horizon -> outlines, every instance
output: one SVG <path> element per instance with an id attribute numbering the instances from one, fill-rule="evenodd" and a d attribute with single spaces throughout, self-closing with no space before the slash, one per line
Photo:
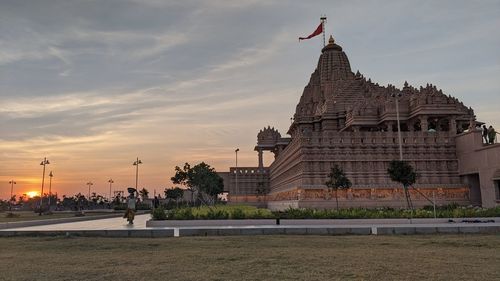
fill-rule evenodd
<path id="1" fill-rule="evenodd" d="M 91 191 L 105 196 L 109 191 L 109 179 L 114 179 L 113 190 L 122 190 L 135 185 L 135 168 L 132 164 L 138 157 L 143 163 L 139 168 L 139 188 L 162 194 L 164 188 L 175 186 L 170 180 L 176 166 L 205 162 L 221 173 L 235 165 L 235 149 L 239 148 L 238 167 L 257 167 L 257 153 L 253 151 L 259 130 L 270 125 L 285 135 L 302 92 L 316 66 L 322 47 L 321 35 L 298 43 L 298 37 L 310 35 L 317 26 L 321 15 L 327 14 L 326 37 L 332 35 L 348 56 L 353 72 L 360 71 L 364 76 L 381 85 L 392 84 L 401 89 L 405 80 L 415 88 L 430 83 L 474 109 L 477 119 L 500 130 L 500 118 L 497 107 L 500 102 L 500 38 L 493 35 L 500 26 L 500 1 L 421 1 L 320 1 L 312 3 L 249 0 L 239 3 L 187 1 L 181 3 L 150 0 L 109 1 L 96 4 L 79 1 L 71 2 L 46 0 L 28 4 L 11 1 L 0 2 L 0 55 L 1 131 L 0 198 L 9 198 L 11 180 L 17 181 L 13 193 L 19 195 L 32 191 L 40 192 L 42 177 L 41 161 L 46 157 L 51 162 L 46 167 L 44 193 L 48 193 L 48 173 L 53 171 L 52 192 L 72 196 L 78 193 L 87 194 L 87 182 L 94 182 Z M 266 166 L 272 162 L 272 154 L 264 153 Z"/>

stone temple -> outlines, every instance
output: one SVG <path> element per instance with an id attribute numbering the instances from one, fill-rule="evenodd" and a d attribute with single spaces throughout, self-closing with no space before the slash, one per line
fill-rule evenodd
<path id="1" fill-rule="evenodd" d="M 339 205 L 343 207 L 405 207 L 404 194 L 400 185 L 389 178 L 387 170 L 390 161 L 399 159 L 399 147 L 401 143 L 403 159 L 411 164 L 418 174 L 417 182 L 410 191 L 414 206 L 431 205 L 424 197 L 434 198 L 439 205 L 453 203 L 491 207 L 500 204 L 500 144 L 483 144 L 480 127 L 482 123 L 476 121 L 473 109 L 431 84 L 417 88 L 404 83 L 403 89 L 399 89 L 392 85 L 382 86 L 351 70 L 349 60 L 342 48 L 331 36 L 328 43 L 322 50 L 316 67 L 302 93 L 286 137 L 272 127 L 266 127 L 257 134 L 258 167 L 231 167 L 229 172 L 220 173 L 224 180 L 229 202 L 265 206 L 271 209 L 284 209 L 291 207 L 334 208 L 333 191 L 328 190 L 325 183 L 332 166 L 337 165 L 343 169 L 352 183 L 351 189 L 338 191 Z M 269 167 L 264 167 L 262 155 L 266 151 L 272 152 L 275 158 Z M 401 142 L 398 137 L 398 112 L 400 122 Z"/>

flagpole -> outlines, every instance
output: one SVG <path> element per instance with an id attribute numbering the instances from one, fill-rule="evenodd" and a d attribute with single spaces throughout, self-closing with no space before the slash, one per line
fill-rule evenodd
<path id="1" fill-rule="evenodd" d="M 325 23 L 327 19 L 326 15 L 325 15 L 320 18 L 322 25 L 323 41 L 323 47 L 327 46 L 326 45 L 325 32 Z"/>

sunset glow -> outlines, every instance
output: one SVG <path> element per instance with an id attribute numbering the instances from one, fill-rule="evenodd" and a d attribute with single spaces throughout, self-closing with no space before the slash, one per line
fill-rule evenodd
<path id="1" fill-rule="evenodd" d="M 49 5 L 44 1 L 0 1 L 0 132 L 0 199 L 10 198 L 10 181 L 16 181 L 12 192 L 18 196 L 30 190 L 29 196 L 38 196 L 42 190 L 62 195 L 89 194 L 87 182 L 93 182 L 90 192 L 108 196 L 110 186 L 108 180 L 113 179 L 112 189 L 119 192 L 135 186 L 136 167 L 132 164 L 138 156 L 143 162 L 138 171 L 138 186 L 160 195 L 164 189 L 174 186 L 170 180 L 176 165 L 206 163 L 222 173 L 235 165 L 235 149 L 239 148 L 238 165 L 242 167 L 258 166 L 258 154 L 254 150 L 259 130 L 270 125 L 286 135 L 298 101 L 321 53 L 323 43 L 320 37 L 299 43 L 298 39 L 319 24 L 319 16 L 325 14 L 328 18 L 325 28 L 346 51 L 353 71 L 363 70 L 363 74 L 382 85 L 393 84 L 400 89 L 406 81 L 417 88 L 430 82 L 474 109 L 477 119 L 499 130 L 500 78 L 500 36 L 495 36 L 500 26 L 498 1 L 434 1 L 424 6 L 417 1 L 341 1 L 253 1 L 114 1 L 110 4 L 97 5 L 97 1 L 61 1 L 61 5 Z M 272 152 L 264 152 L 264 166 L 275 160 Z M 51 162 L 44 167 L 39 164 L 45 156 Z"/>
<path id="2" fill-rule="evenodd" d="M 26 192 L 26 194 L 29 198 L 33 198 L 34 197 L 39 196 L 39 193 L 35 191 L 28 191 L 30 192 Z"/>

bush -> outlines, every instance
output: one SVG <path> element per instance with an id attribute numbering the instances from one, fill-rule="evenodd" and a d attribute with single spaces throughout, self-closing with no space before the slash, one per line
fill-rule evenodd
<path id="1" fill-rule="evenodd" d="M 206 216 L 207 219 L 228 219 L 230 214 L 223 209 L 209 209 Z"/>
<path id="2" fill-rule="evenodd" d="M 353 208 L 334 210 L 311 209 L 307 208 L 295 209 L 290 208 L 281 212 L 272 212 L 267 209 L 259 209 L 249 206 L 218 205 L 210 207 L 188 207 L 173 209 L 167 212 L 167 219 L 173 220 L 212 219 L 270 219 L 274 218 L 291 219 L 368 219 L 401 218 L 434 218 L 433 208 L 426 207 L 414 210 L 412 215 L 410 210 L 404 209 L 382 208 L 373 209 L 357 208 Z M 489 209 L 476 207 L 459 207 L 456 203 L 436 208 L 436 217 L 441 218 L 487 217 L 495 217 L 500 216 L 500 207 L 492 208 Z"/>
<path id="3" fill-rule="evenodd" d="M 232 210 L 231 215 L 231 219 L 245 219 L 246 216 L 244 211 L 243 210 L 239 208 L 236 208 Z"/>
<path id="4" fill-rule="evenodd" d="M 190 220 L 195 219 L 195 217 L 192 211 L 192 208 L 183 208 L 179 209 L 174 209 L 169 211 L 168 219 L 179 220 Z"/>
<path id="5" fill-rule="evenodd" d="M 151 214 L 152 219 L 155 220 L 166 220 L 167 218 L 167 213 L 166 213 L 164 208 L 160 206 L 160 207 L 154 209 L 152 213 Z"/>
<path id="6" fill-rule="evenodd" d="M 201 219 L 262 219 L 275 218 L 275 216 L 269 209 L 258 209 L 252 206 L 216 205 L 217 206 L 188 207 L 172 209 L 167 211 L 167 220 L 178 220 Z"/>
<path id="7" fill-rule="evenodd" d="M 407 218 L 411 217 L 416 218 L 433 218 L 434 214 L 433 207 L 427 206 L 421 209 L 415 209 L 412 214 L 411 210 L 404 209 L 382 208 L 375 209 L 353 208 L 334 210 L 320 210 L 304 208 L 294 209 L 290 208 L 282 212 L 275 212 L 276 217 L 287 219 L 369 219 L 400 218 Z M 461 207 L 454 203 L 436 208 L 436 216 L 440 218 L 484 217 L 493 217 L 500 216 L 500 207 L 492 208 L 488 209 L 475 207 Z"/>

